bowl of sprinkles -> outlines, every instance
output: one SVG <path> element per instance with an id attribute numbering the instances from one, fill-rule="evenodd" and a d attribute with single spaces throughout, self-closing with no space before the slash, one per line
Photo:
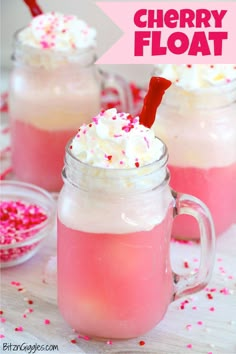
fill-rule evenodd
<path id="1" fill-rule="evenodd" d="M 0 267 L 3 268 L 20 264 L 30 259 L 40 248 L 48 237 L 52 235 L 55 224 L 56 203 L 51 194 L 43 189 L 31 184 L 15 181 L 1 181 L 0 184 Z"/>

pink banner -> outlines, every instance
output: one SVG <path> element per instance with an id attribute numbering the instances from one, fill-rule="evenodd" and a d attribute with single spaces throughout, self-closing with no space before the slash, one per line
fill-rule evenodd
<path id="1" fill-rule="evenodd" d="M 132 64 L 181 63 L 187 62 L 191 64 L 196 63 L 226 63 L 236 63 L 236 52 L 235 48 L 236 40 L 236 2 L 161 2 L 157 1 L 149 2 L 111 2 L 96 2 L 97 6 L 103 10 L 123 32 L 122 36 L 103 56 L 98 59 L 97 63 L 102 64 Z"/>

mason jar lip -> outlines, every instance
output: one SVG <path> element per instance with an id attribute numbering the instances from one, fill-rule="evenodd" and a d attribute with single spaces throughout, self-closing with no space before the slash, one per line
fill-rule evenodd
<path id="1" fill-rule="evenodd" d="M 61 55 L 63 56 L 68 55 L 85 55 L 91 53 L 91 54 L 95 52 L 96 48 L 96 46 L 88 46 L 90 47 L 72 49 L 70 50 L 65 50 L 50 48 L 49 50 L 48 48 L 44 49 L 43 50 L 45 54 L 47 53 Z M 38 52 L 42 51 L 42 48 L 36 47 L 29 44 L 23 43 L 19 40 L 19 35 L 23 30 L 27 28 L 27 26 L 23 26 L 25 27 L 22 27 L 16 31 L 15 32 L 13 36 L 13 44 L 18 46 L 22 48 L 27 48 L 37 53 Z M 96 59 L 96 55 L 93 56 L 95 57 L 94 62 Z"/>
<path id="2" fill-rule="evenodd" d="M 132 172 L 136 174 L 138 171 L 142 171 L 146 169 L 150 170 L 148 169 L 160 168 L 164 167 L 167 163 L 168 159 L 168 150 L 167 146 L 162 139 L 157 136 L 155 138 L 159 140 L 163 145 L 163 152 L 161 156 L 156 160 L 150 163 L 141 166 L 137 168 L 138 167 L 124 168 L 109 168 L 91 165 L 80 160 L 73 155 L 71 151 L 70 146 L 73 140 L 73 138 L 70 139 L 67 143 L 65 149 L 66 154 L 68 154 L 73 161 L 77 163 L 81 166 L 93 171 L 97 170 L 104 171 L 108 174 L 113 174 L 117 175 L 118 174 L 120 175 L 125 174 L 129 172 L 132 173 Z M 65 158 L 66 160 L 66 155 Z"/>
<path id="3" fill-rule="evenodd" d="M 200 87 L 193 89 L 189 89 L 179 86 L 174 82 L 164 96 L 161 107 L 161 109 L 166 106 L 171 107 L 178 110 L 186 108 L 186 114 L 189 114 L 189 110 L 196 109 L 200 111 L 208 111 L 214 109 L 224 109 L 234 103 L 236 103 L 236 78 L 228 82 L 218 85 L 207 87 Z M 214 119 L 214 117 L 211 118 Z"/>
<path id="4" fill-rule="evenodd" d="M 227 82 L 217 85 L 206 87 L 200 87 L 192 89 L 182 88 L 184 87 L 179 86 L 174 82 L 172 82 L 172 87 L 174 87 L 174 88 L 187 93 L 190 94 L 202 95 L 215 93 L 220 95 L 223 93 L 233 91 L 235 88 L 236 90 L 236 79 L 234 79 L 229 82 Z"/>
<path id="5" fill-rule="evenodd" d="M 229 91 L 235 89 L 236 89 L 236 78 L 233 79 L 229 81 L 225 81 L 224 83 L 222 83 L 214 85 L 198 87 L 194 88 L 186 88 L 179 85 L 178 84 L 176 81 L 172 81 L 170 80 L 172 84 L 170 87 L 170 90 L 173 86 L 174 88 L 184 92 L 186 92 L 190 94 L 199 94 L 203 95 L 209 93 L 207 92 L 211 93 L 215 91 L 217 91 L 220 93 L 222 93 L 218 91 L 222 90 L 225 91 Z M 155 72 L 155 69 L 153 69 L 152 76 L 162 76 L 161 74 L 157 75 Z M 236 65 L 236 64 L 228 64 L 231 65 Z"/>

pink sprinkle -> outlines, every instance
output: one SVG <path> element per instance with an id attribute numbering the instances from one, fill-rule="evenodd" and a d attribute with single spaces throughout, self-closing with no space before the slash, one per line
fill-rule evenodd
<path id="1" fill-rule="evenodd" d="M 91 120 L 97 125 L 98 123 L 98 119 L 99 118 L 95 117 Z"/>
<path id="2" fill-rule="evenodd" d="M 222 262 L 222 258 L 218 258 L 217 260 L 218 262 Z"/>
<path id="3" fill-rule="evenodd" d="M 34 310 L 31 308 L 29 308 L 28 311 L 30 313 L 32 313 Z"/>
<path id="4" fill-rule="evenodd" d="M 109 339 L 106 343 L 106 344 L 111 345 L 114 343 L 110 340 Z"/>
<path id="5" fill-rule="evenodd" d="M 5 323 L 6 321 L 6 319 L 2 317 L 1 319 L 0 317 L 0 322 Z"/>
<path id="6" fill-rule="evenodd" d="M 41 41 L 40 43 L 43 49 L 48 49 L 50 46 L 48 42 L 46 41 Z"/>
<path id="7" fill-rule="evenodd" d="M 229 278 L 227 279 L 233 279 L 233 276 L 231 275 L 227 277 Z"/>
<path id="8" fill-rule="evenodd" d="M 83 340 L 89 341 L 90 339 L 91 338 L 85 335 L 78 335 L 78 338 L 85 339 Z"/>
<path id="9" fill-rule="evenodd" d="M 193 261 L 195 262 L 199 262 L 199 259 L 198 258 L 194 258 Z"/>
<path id="10" fill-rule="evenodd" d="M 186 325 L 186 329 L 189 330 L 193 329 L 192 328 L 192 326 L 193 325 L 190 324 Z"/>
<path id="11" fill-rule="evenodd" d="M 113 138 L 117 138 L 122 136 L 122 134 L 114 134 L 113 136 L 115 137 Z"/>
<path id="12" fill-rule="evenodd" d="M 87 336 L 84 336 L 83 339 L 87 341 L 91 339 Z"/>
<path id="13" fill-rule="evenodd" d="M 145 135 L 144 139 L 147 145 L 148 150 L 150 147 L 149 141 L 148 140 L 146 136 Z"/>
<path id="14" fill-rule="evenodd" d="M 2 108 L 2 101 L 4 101 L 8 99 L 8 94 L 9 93 L 5 92 L 1 94 L 0 97 L 0 108 Z M 1 135 L 2 134 L 6 134 L 10 132 L 10 127 L 8 126 L 5 127 L 0 130 Z M 0 111 L 2 111 L 1 109 Z"/>
<path id="15" fill-rule="evenodd" d="M 193 310 L 197 310 L 197 307 L 195 306 L 192 307 Z"/>
<path id="16" fill-rule="evenodd" d="M 186 261 L 184 261 L 184 268 L 187 268 L 185 269 L 189 268 L 189 263 Z"/>
<path id="17" fill-rule="evenodd" d="M 203 322 L 202 321 L 198 321 L 197 324 L 199 325 L 203 325 Z"/>
<path id="18" fill-rule="evenodd" d="M 15 331 L 21 331 L 19 332 L 23 331 L 23 327 L 21 326 L 18 327 L 17 328 L 16 326 Z"/>
<path id="19" fill-rule="evenodd" d="M 187 344 L 186 347 L 190 349 L 192 348 L 192 344 Z"/>
<path id="20" fill-rule="evenodd" d="M 23 314 L 23 318 L 27 318 L 27 315 L 25 314 Z"/>
<path id="21" fill-rule="evenodd" d="M 229 295 L 230 293 L 228 288 L 224 288 L 220 290 L 220 294 L 221 293 L 225 295 Z"/>
<path id="22" fill-rule="evenodd" d="M 32 230 L 34 226 L 38 225 L 43 222 L 47 219 L 47 215 L 38 205 L 34 204 L 29 204 L 19 201 L 4 200 L 0 202 L 0 236 L 1 234 L 0 243 L 2 245 L 7 245 L 23 241 L 32 236 L 38 231 L 36 230 Z M 8 262 L 16 259 L 22 256 L 32 250 L 35 247 L 39 244 L 35 243 L 30 245 L 16 247 L 15 249 L 0 250 L 0 262 Z M 11 285 L 19 287 L 20 283 L 12 280 Z M 19 288 L 16 290 L 23 292 L 26 290 L 23 288 Z"/>
<path id="23" fill-rule="evenodd" d="M 208 354 L 213 354 L 213 352 L 208 352 Z"/>
<path id="24" fill-rule="evenodd" d="M 5 335 L 4 334 L 0 334 L 0 339 L 5 338 Z"/>
<path id="25" fill-rule="evenodd" d="M 224 267 L 220 266 L 222 267 L 219 267 L 220 272 L 224 274 L 227 272 L 225 271 Z"/>
<path id="26" fill-rule="evenodd" d="M 209 309 L 211 312 L 215 311 L 215 308 L 214 307 L 210 307 Z"/>
<path id="27" fill-rule="evenodd" d="M 106 155 L 106 157 L 108 160 L 109 161 L 113 160 L 112 159 L 112 155 Z"/>
<path id="28" fill-rule="evenodd" d="M 50 320 L 49 319 L 45 319 L 44 322 L 46 325 L 50 324 Z"/>
<path id="29" fill-rule="evenodd" d="M 16 282 L 15 281 L 11 281 L 11 285 L 16 285 Z"/>
<path id="30" fill-rule="evenodd" d="M 13 169 L 14 168 L 10 167 L 8 168 L 1 173 L 0 176 L 0 180 L 4 180 L 7 176 L 7 175 L 11 173 Z"/>

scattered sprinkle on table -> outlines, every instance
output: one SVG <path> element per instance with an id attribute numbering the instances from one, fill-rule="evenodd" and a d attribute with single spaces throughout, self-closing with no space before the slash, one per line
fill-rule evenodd
<path id="1" fill-rule="evenodd" d="M 23 331 L 23 327 L 21 326 L 18 327 L 17 328 L 16 326 L 15 331 L 21 331 L 19 332 Z"/>
<path id="2" fill-rule="evenodd" d="M 141 340 L 139 343 L 140 347 L 141 346 L 145 345 L 145 341 Z"/>

